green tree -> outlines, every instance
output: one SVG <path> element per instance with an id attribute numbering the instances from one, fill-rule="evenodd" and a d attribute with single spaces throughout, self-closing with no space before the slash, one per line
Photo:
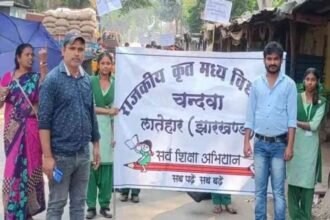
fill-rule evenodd
<path id="1" fill-rule="evenodd" d="M 232 8 L 231 17 L 237 17 L 241 15 L 246 11 L 247 11 L 248 7 L 246 6 L 248 6 L 247 1 L 236 0 L 232 0 Z"/>
<path id="2" fill-rule="evenodd" d="M 43 11 L 47 9 L 51 9 L 46 7 L 46 6 L 51 4 L 52 8 L 61 7 L 66 7 L 70 8 L 79 9 L 87 7 L 93 7 L 96 11 L 96 0 L 31 0 L 32 9 L 36 11 Z M 119 11 L 123 14 L 125 14 L 134 9 L 149 7 L 152 5 L 151 0 L 122 0 L 122 4 L 123 8 Z"/>
<path id="3" fill-rule="evenodd" d="M 121 0 L 123 8 L 121 10 L 122 14 L 126 14 L 127 13 L 131 10 L 134 9 L 142 8 L 151 6 L 151 4 L 150 0 Z M 91 8 L 92 6 L 95 10 L 96 8 L 97 0 L 89 0 L 91 4 Z"/>
<path id="4" fill-rule="evenodd" d="M 280 7 L 280 6 L 287 1 L 283 0 L 273 0 L 273 4 L 272 2 L 273 7 Z"/>
<path id="5" fill-rule="evenodd" d="M 257 0 L 248 0 L 247 3 L 247 11 L 250 11 L 251 12 L 258 9 L 258 7 Z"/>
<path id="6" fill-rule="evenodd" d="M 105 30 L 117 31 L 117 32 L 121 33 L 123 42 L 129 41 L 130 42 L 135 41 L 139 41 L 141 36 L 148 36 L 149 31 L 151 31 L 149 27 L 153 22 L 155 18 L 155 10 L 152 5 L 152 7 L 142 8 L 132 10 L 128 13 L 123 14 L 120 10 L 110 13 L 106 15 L 101 17 L 101 23 Z M 156 24 L 154 28 L 152 31 L 158 31 Z"/>
<path id="7" fill-rule="evenodd" d="M 244 12 L 249 11 L 251 12 L 259 9 L 258 8 L 257 0 L 248 0 L 244 1 L 238 0 L 232 0 L 233 4 L 232 8 L 232 12 L 231 17 L 237 17 L 241 16 Z M 282 0 L 277 0 L 280 1 Z"/>
<path id="8" fill-rule="evenodd" d="M 87 7 L 91 6 L 90 5 L 90 1 L 88 0 L 61 0 L 61 4 L 62 4 L 61 6 L 70 8 L 79 9 Z"/>
<path id="9" fill-rule="evenodd" d="M 46 1 L 40 0 L 32 0 L 31 3 L 31 7 L 34 11 L 39 12 L 45 11 L 47 8 Z"/>
<path id="10" fill-rule="evenodd" d="M 201 0 L 196 2 L 196 4 L 188 9 L 188 13 L 186 14 L 185 15 L 184 13 L 186 22 L 189 28 L 190 32 L 200 32 L 203 22 L 200 17 L 204 9 L 206 0 Z M 232 0 L 233 5 L 232 6 L 231 18 L 240 16 L 246 11 L 252 11 L 257 9 L 257 0 Z M 280 1 L 282 0 L 277 0 Z"/>
<path id="11" fill-rule="evenodd" d="M 186 18 L 185 18 L 189 28 L 190 32 L 194 33 L 198 32 L 197 33 L 201 31 L 202 23 L 203 25 L 203 20 L 201 19 L 201 15 L 204 9 L 205 1 L 206 0 L 199 0 L 201 1 L 197 1 L 195 5 L 188 10 L 188 14 Z"/>
<path id="12" fill-rule="evenodd" d="M 183 17 L 185 18 L 189 16 L 189 11 L 192 7 L 196 5 L 197 0 L 182 0 L 182 9 Z"/>
<path id="13" fill-rule="evenodd" d="M 180 16 L 181 9 L 181 5 L 176 1 L 178 0 L 160 0 L 159 3 L 159 7 L 157 7 L 157 13 L 159 17 L 160 20 L 166 22 L 172 22 L 173 20 L 177 20 Z"/>
<path id="14" fill-rule="evenodd" d="M 150 0 L 122 0 L 122 6 L 123 6 L 121 10 L 121 14 L 126 14 L 130 11 L 134 9 L 145 8 L 152 6 L 152 1 Z"/>

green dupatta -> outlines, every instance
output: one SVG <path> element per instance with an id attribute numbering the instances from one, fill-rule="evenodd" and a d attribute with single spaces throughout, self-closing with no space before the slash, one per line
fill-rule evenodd
<path id="1" fill-rule="evenodd" d="M 115 81 L 114 77 L 112 77 L 110 78 L 111 82 L 110 88 L 109 89 L 105 95 L 103 95 L 102 90 L 102 89 L 99 82 L 100 78 L 99 76 L 93 76 L 91 80 L 92 88 L 94 93 L 95 105 L 98 107 L 103 107 L 103 108 L 111 106 L 114 100 L 114 81 Z"/>

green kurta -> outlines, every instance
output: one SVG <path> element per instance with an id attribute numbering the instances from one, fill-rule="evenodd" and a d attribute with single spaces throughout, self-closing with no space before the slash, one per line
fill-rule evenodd
<path id="1" fill-rule="evenodd" d="M 213 193 L 211 195 L 212 197 L 212 201 L 214 205 L 230 205 L 231 203 L 231 195 L 229 194 L 223 194 Z"/>
<path id="2" fill-rule="evenodd" d="M 287 162 L 287 181 L 289 185 L 291 185 L 310 189 L 314 188 L 320 174 L 321 163 L 319 141 L 319 126 L 322 119 L 324 115 L 325 107 L 325 99 L 322 97 L 317 105 L 307 104 L 306 101 L 305 93 L 298 94 L 298 121 L 310 122 L 311 131 L 307 131 L 297 127 L 294 144 L 294 154 L 293 159 Z"/>
<path id="3" fill-rule="evenodd" d="M 142 166 L 145 166 L 150 163 L 151 159 L 151 157 L 150 152 L 146 152 L 142 150 L 139 151 L 139 153 L 143 156 L 139 159 L 138 163 Z"/>
<path id="4" fill-rule="evenodd" d="M 101 164 L 109 164 L 113 162 L 113 158 L 112 135 L 113 135 L 112 128 L 113 130 L 112 123 L 112 119 L 110 116 L 106 115 L 97 114 L 97 118 L 100 135 L 101 136 L 100 141 L 100 146 Z M 114 84 L 115 82 L 114 77 L 111 77 L 111 83 L 110 88 L 106 91 L 102 91 L 99 80 L 99 76 L 92 76 L 91 79 L 92 87 L 94 95 L 95 105 L 96 107 L 109 108 L 112 106 L 114 98 Z M 91 154 L 91 161 L 92 159 L 92 152 Z"/>

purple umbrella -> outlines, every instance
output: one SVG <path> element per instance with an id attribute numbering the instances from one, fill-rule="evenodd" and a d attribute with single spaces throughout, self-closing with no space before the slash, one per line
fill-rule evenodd
<path id="1" fill-rule="evenodd" d="M 48 69 L 50 70 L 60 63 L 61 59 L 61 53 L 59 44 L 55 41 L 45 28 L 40 22 L 30 21 L 25 20 L 8 16 L 2 13 L 0 13 L 0 78 L 4 73 L 9 71 L 13 71 L 15 66 L 14 62 L 15 56 L 15 51 L 18 45 L 22 43 L 30 43 L 34 48 L 35 58 L 33 68 L 34 71 L 39 71 L 39 66 L 38 51 L 42 48 L 47 48 L 48 56 L 47 60 L 48 64 Z"/>

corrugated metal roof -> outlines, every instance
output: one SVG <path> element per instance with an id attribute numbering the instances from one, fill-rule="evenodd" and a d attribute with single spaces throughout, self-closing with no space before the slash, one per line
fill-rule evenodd
<path id="1" fill-rule="evenodd" d="M 287 14 L 292 14 L 293 10 L 298 6 L 308 1 L 309 0 L 297 0 L 285 3 L 280 7 L 278 8 L 266 8 L 262 10 L 252 12 L 252 13 L 248 11 L 244 13 L 244 14 L 237 18 L 232 20 L 232 24 L 233 23 L 240 25 L 244 23 L 247 23 L 254 20 L 258 20 L 268 18 L 272 20 L 281 20 L 285 19 Z"/>
<path id="2" fill-rule="evenodd" d="M 299 13 L 310 14 L 325 15 L 329 15 L 330 9 L 330 1 L 328 0 L 307 0 L 303 1 L 299 4 L 293 9 L 293 13 Z"/>
<path id="3" fill-rule="evenodd" d="M 222 37 L 225 38 L 232 37 L 230 33 L 237 33 L 241 32 L 244 28 L 243 29 L 244 24 L 251 23 L 263 22 L 272 21 L 281 21 L 288 18 L 292 17 L 292 14 L 297 7 L 300 7 L 311 0 L 295 0 L 283 4 L 281 7 L 275 8 L 264 8 L 266 9 L 251 12 L 247 11 L 240 16 L 231 20 L 230 24 L 225 25 L 223 24 L 211 24 L 215 27 L 220 27 Z M 208 29 L 211 29 L 210 25 L 207 25 Z"/>

